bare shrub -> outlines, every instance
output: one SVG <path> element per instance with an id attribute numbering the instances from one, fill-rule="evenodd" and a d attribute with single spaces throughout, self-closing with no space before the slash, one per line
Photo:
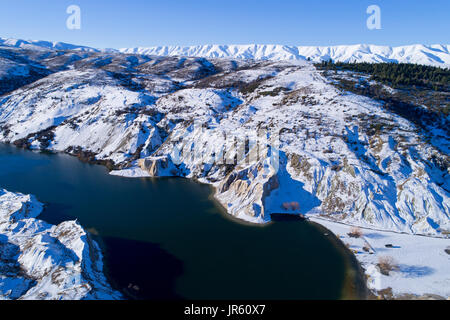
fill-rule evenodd
<path id="1" fill-rule="evenodd" d="M 285 210 L 287 210 L 298 211 L 300 208 L 300 206 L 298 202 L 285 202 L 282 204 L 282 208 Z"/>
<path id="2" fill-rule="evenodd" d="M 377 266 L 379 267 L 381 273 L 387 276 L 388 276 L 391 271 L 394 271 L 399 269 L 397 262 L 390 256 L 382 256 L 378 258 L 378 262 Z"/>
<path id="3" fill-rule="evenodd" d="M 357 227 L 352 227 L 349 233 L 348 232 L 348 236 L 349 236 L 353 238 L 359 238 L 363 236 L 363 233 L 361 229 Z"/>
<path id="4" fill-rule="evenodd" d="M 282 204 L 282 208 L 285 210 L 290 210 L 290 203 L 289 202 L 285 202 Z"/>
<path id="5" fill-rule="evenodd" d="M 291 210 L 296 211 L 298 211 L 300 208 L 300 206 L 298 202 L 291 202 Z"/>

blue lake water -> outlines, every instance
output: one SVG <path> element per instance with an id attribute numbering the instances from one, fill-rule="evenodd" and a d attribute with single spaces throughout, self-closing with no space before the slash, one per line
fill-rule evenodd
<path id="1" fill-rule="evenodd" d="M 134 179 L 110 176 L 105 167 L 83 163 L 69 155 L 32 152 L 0 144 L 0 187 L 12 191 L 35 195 L 46 207 L 40 218 L 52 223 L 76 219 L 93 234 L 104 252 L 105 271 L 111 283 L 130 298 L 145 299 L 339 299 L 342 295 L 349 266 L 344 255 L 330 236 L 324 236 L 324 230 L 306 222 L 278 222 L 262 226 L 245 224 L 225 214 L 212 198 L 212 188 L 186 179 L 156 179 L 144 178 Z"/>

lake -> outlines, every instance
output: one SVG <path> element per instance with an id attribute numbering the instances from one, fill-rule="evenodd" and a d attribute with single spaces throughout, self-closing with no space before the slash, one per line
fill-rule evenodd
<path id="1" fill-rule="evenodd" d="M 276 222 L 261 226 L 243 223 L 226 214 L 212 197 L 213 190 L 210 186 L 179 178 L 126 178 L 108 175 L 106 167 L 84 163 L 69 155 L 35 152 L 0 144 L 0 187 L 11 191 L 34 195 L 47 206 L 39 218 L 54 224 L 67 220 L 77 219 L 84 228 L 90 231 L 101 246 L 104 253 L 105 272 L 111 284 L 130 298 L 143 299 L 338 299 L 342 297 L 349 280 L 347 275 L 357 273 L 333 235 L 324 236 L 324 229 L 307 222 Z"/>

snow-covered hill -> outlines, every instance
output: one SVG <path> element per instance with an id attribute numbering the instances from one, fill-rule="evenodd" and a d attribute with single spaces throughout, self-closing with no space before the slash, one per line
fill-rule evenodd
<path id="1" fill-rule="evenodd" d="M 323 46 L 296 46 L 274 45 L 208 45 L 184 47 L 178 46 L 168 46 L 128 48 L 120 49 L 120 52 L 143 54 L 162 56 L 180 56 L 214 58 L 251 59 L 264 60 L 301 60 L 310 59 L 316 62 L 332 60 L 342 62 L 367 62 L 374 63 L 385 62 L 412 63 L 448 67 L 450 66 L 450 45 L 414 45 L 394 47 L 358 44 L 359 45 Z"/>
<path id="2" fill-rule="evenodd" d="M 76 221 L 67 221 L 57 225 L 51 225 L 36 218 L 42 210 L 42 205 L 32 196 L 14 193 L 0 189 L 0 300 L 7 299 L 57 300 L 92 299 L 120 299 L 122 295 L 110 287 L 103 273 L 103 266 L 102 257 L 99 246 L 95 243 Z"/>
<path id="3" fill-rule="evenodd" d="M 8 38 L 9 39 L 0 38 L 0 46 L 5 46 L 19 48 L 23 49 L 38 50 L 72 50 L 81 51 L 96 52 L 100 50 L 89 47 L 71 44 L 60 42 L 56 42 L 37 40 L 27 40 Z"/>
<path id="4" fill-rule="evenodd" d="M 177 176 L 195 179 L 215 187 L 215 196 L 229 214 L 256 223 L 268 223 L 272 212 L 291 212 L 285 204 L 295 203 L 296 211 L 313 217 L 371 229 L 444 237 L 450 233 L 449 116 L 442 113 L 430 118 L 422 124 L 411 114 L 399 112 L 380 101 L 346 92 L 304 57 L 328 59 L 325 48 L 313 57 L 315 49 L 299 58 L 294 50 L 290 55 L 276 47 L 246 52 L 238 48 L 219 54 L 219 47 L 203 52 L 186 52 L 182 54 L 224 56 L 228 59 L 178 56 L 161 57 L 157 55 L 176 55 L 174 51 L 163 51 L 129 53 L 70 50 L 55 50 L 46 46 L 40 48 L 0 45 L 0 142 L 13 143 L 19 147 L 65 152 L 77 156 L 82 160 L 105 164 L 118 176 Z M 404 58 L 414 56 L 424 64 L 430 56 L 423 52 L 430 50 L 448 64 L 448 46 L 416 47 L 392 50 Z M 341 71 L 332 75 L 346 79 L 355 76 L 360 86 L 363 82 L 362 75 Z M 9 198 L 20 197 L 3 191 L 0 201 L 10 205 Z M 82 231 L 76 223 L 63 225 L 80 236 Z M 336 50 L 332 53 L 341 58 L 359 54 Z M 45 232 L 52 237 L 59 227 L 44 225 Z M 15 222 L 6 215 L 0 228 L 7 228 Z M 397 93 L 393 88 L 379 86 L 388 95 Z M 434 112 L 426 103 L 418 103 L 417 108 Z M 448 97 L 448 92 L 440 92 L 437 96 L 445 102 Z M 0 233 L 12 237 L 17 236 L 6 229 Z M 34 258 L 29 260 L 32 265 L 38 261 Z"/>
<path id="5" fill-rule="evenodd" d="M 425 45 L 419 44 L 394 47 L 362 44 L 331 46 L 298 46 L 253 44 L 247 45 L 209 45 L 187 46 L 164 46 L 111 49 L 101 49 L 67 43 L 35 40 L 8 39 L 0 38 L 0 47 L 5 46 L 24 49 L 41 50 L 72 50 L 82 52 L 105 52 L 109 53 L 116 52 L 135 54 L 161 56 L 178 56 L 212 58 L 247 59 L 280 61 L 281 60 L 310 60 L 316 62 L 327 61 L 331 59 L 336 62 L 363 62 L 378 63 L 382 62 L 411 63 L 446 67 L 450 67 L 450 44 Z"/>
<path id="6" fill-rule="evenodd" d="M 406 119 L 384 108 L 380 102 L 338 90 L 307 61 L 265 61 L 146 56 L 91 52 L 80 55 L 69 52 L 28 57 L 50 74 L 30 84 L 20 87 L 0 98 L 0 140 L 25 147 L 68 152 L 84 159 L 100 161 L 115 169 L 131 169 L 135 173 L 138 167 L 154 176 L 174 175 L 198 179 L 216 186 L 218 199 L 230 213 L 243 219 L 259 222 L 269 221 L 271 212 L 279 211 L 283 202 L 299 202 L 302 213 L 318 213 L 353 224 L 411 233 L 437 234 L 450 229 L 449 209 L 450 205 L 448 170 L 439 166 L 437 160 L 448 156 L 441 150 L 448 150 L 448 136 L 441 130 L 424 131 Z M 279 135 L 280 149 L 279 169 L 264 154 L 264 148 L 248 144 L 243 146 L 244 154 L 237 154 L 239 142 L 264 129 L 269 136 Z M 226 161 L 217 161 L 222 151 L 214 148 L 226 149 Z M 183 157 L 174 159 L 175 150 L 187 150 Z M 437 136 L 441 141 L 438 149 L 432 142 Z M 254 153 L 260 156 L 254 161 L 246 161 Z M 5 61 L 15 61 L 13 56 L 6 56 Z M 374 128 L 390 128 L 374 132 Z M 125 171 L 114 174 L 130 174 Z"/>

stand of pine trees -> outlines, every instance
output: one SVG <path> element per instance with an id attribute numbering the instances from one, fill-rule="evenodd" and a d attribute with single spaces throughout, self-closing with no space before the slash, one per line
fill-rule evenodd
<path id="1" fill-rule="evenodd" d="M 371 79 L 390 86 L 394 88 L 399 88 L 403 86 L 414 86 L 439 91 L 450 91 L 450 70 L 437 67 L 413 64 L 401 63 L 348 63 L 334 62 L 330 60 L 317 64 L 316 67 L 323 70 L 338 70 L 358 72 L 371 75 Z"/>

